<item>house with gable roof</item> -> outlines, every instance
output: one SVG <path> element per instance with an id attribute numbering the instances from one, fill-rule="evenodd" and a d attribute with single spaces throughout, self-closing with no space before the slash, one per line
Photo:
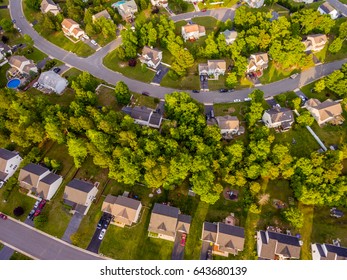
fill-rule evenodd
<path id="1" fill-rule="evenodd" d="M 131 106 L 127 106 L 122 108 L 122 112 L 126 113 L 127 114 L 133 118 L 135 123 L 141 125 L 148 126 L 154 128 L 159 128 L 162 122 L 163 118 L 162 114 L 158 112 L 144 106 L 138 107 L 140 106 L 129 107 Z"/>
<path id="2" fill-rule="evenodd" d="M 264 0 L 245 0 L 246 3 L 252 8 L 259 8 L 263 6 L 264 4 Z"/>
<path id="3" fill-rule="evenodd" d="M 328 99 L 323 102 L 321 102 L 317 99 L 312 98 L 307 101 L 306 100 L 305 106 L 320 126 L 326 123 L 331 122 L 336 123 L 338 124 L 343 122 L 344 120 L 342 116 L 341 117 L 342 111 L 341 103 Z"/>
<path id="4" fill-rule="evenodd" d="M 199 75 L 206 75 L 210 77 L 213 76 L 215 80 L 219 78 L 219 75 L 224 75 L 226 70 L 226 61 L 224 60 L 208 60 L 208 62 L 206 63 L 199 64 L 198 67 Z"/>
<path id="5" fill-rule="evenodd" d="M 305 46 L 305 52 L 311 51 L 312 52 L 318 52 L 322 50 L 328 41 L 327 36 L 324 34 L 316 34 L 312 35 L 308 35 L 306 39 L 307 40 L 302 41 Z"/>
<path id="6" fill-rule="evenodd" d="M 149 67 L 155 69 L 160 65 L 162 58 L 162 51 L 158 50 L 160 49 L 150 47 L 148 46 L 144 46 L 142 50 L 142 53 L 140 57 L 139 58 L 140 62 L 145 64 Z"/>
<path id="7" fill-rule="evenodd" d="M 92 19 L 93 23 L 97 20 L 101 18 L 105 18 L 109 20 L 111 20 L 111 17 L 107 10 L 106 9 L 102 11 L 100 11 L 100 12 L 93 15 L 92 14 Z"/>
<path id="8" fill-rule="evenodd" d="M 265 125 L 270 128 L 275 128 L 280 127 L 282 131 L 288 131 L 291 127 L 294 122 L 294 116 L 292 110 L 285 108 L 274 106 L 274 107 L 264 112 L 262 119 Z"/>
<path id="9" fill-rule="evenodd" d="M 5 182 L 15 173 L 18 168 L 20 163 L 21 163 L 22 159 L 18 153 L 14 151 L 10 151 L 5 149 L 0 148 L 0 183 L 1 185 Z"/>
<path id="10" fill-rule="evenodd" d="M 324 243 L 323 244 L 315 243 L 311 244 L 312 258 L 312 260 L 347 260 L 347 248 Z"/>
<path id="11" fill-rule="evenodd" d="M 323 15 L 325 14 L 330 15 L 331 19 L 333 19 L 334 20 L 338 18 L 340 14 L 339 13 L 330 3 L 326 2 L 325 2 L 318 7 L 318 11 Z"/>
<path id="12" fill-rule="evenodd" d="M 60 9 L 59 5 L 58 5 L 52 0 L 42 0 L 40 7 L 42 13 L 46 13 L 50 12 L 56 16 L 59 12 L 60 14 Z"/>
<path id="13" fill-rule="evenodd" d="M 181 27 L 181 31 L 184 41 L 190 40 L 192 41 L 197 40 L 201 37 L 206 35 L 206 30 L 204 26 L 201 26 L 197 24 L 188 24 L 186 25 Z"/>
<path id="14" fill-rule="evenodd" d="M 247 66 L 246 73 L 250 73 L 254 72 L 261 71 L 261 72 L 268 67 L 269 58 L 267 53 L 255 53 L 257 54 L 252 54 L 248 60 L 248 64 Z"/>
<path id="15" fill-rule="evenodd" d="M 62 30 L 65 35 L 73 37 L 76 39 L 81 39 L 79 38 L 86 34 L 85 33 L 80 27 L 80 26 L 78 23 L 71 19 L 64 19 L 61 24 L 62 26 Z"/>
<path id="16" fill-rule="evenodd" d="M 237 32 L 233 30 L 229 31 L 231 30 L 225 30 L 225 31 L 221 33 L 224 34 L 225 40 L 226 40 L 226 44 L 229 45 L 231 44 L 236 40 L 237 36 Z"/>
<path id="17" fill-rule="evenodd" d="M 31 72 L 35 73 L 39 72 L 38 71 L 37 67 L 32 60 L 25 58 L 27 57 L 14 55 L 9 58 L 8 63 L 9 63 L 11 67 L 15 69 L 14 71 L 18 70 L 17 71 L 22 74 L 30 75 Z"/>
<path id="18" fill-rule="evenodd" d="M 226 115 L 228 116 L 218 116 L 215 118 L 220 129 L 221 133 L 223 137 L 230 135 L 239 134 L 237 135 L 244 133 L 244 127 L 240 126 L 240 122 L 236 116 L 232 116 Z"/>

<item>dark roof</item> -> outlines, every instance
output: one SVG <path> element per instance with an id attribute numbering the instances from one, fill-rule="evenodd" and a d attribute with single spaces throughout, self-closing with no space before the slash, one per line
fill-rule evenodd
<path id="1" fill-rule="evenodd" d="M 9 151 L 5 149 L 0 148 L 0 158 L 5 159 L 3 160 L 8 160 L 16 156 L 17 154 L 15 152 Z"/>
<path id="2" fill-rule="evenodd" d="M 319 6 L 319 8 L 320 8 L 326 13 L 328 14 L 335 9 L 328 3 L 326 2 Z"/>
<path id="3" fill-rule="evenodd" d="M 41 175 L 47 171 L 49 171 L 48 169 L 44 167 L 37 164 L 30 163 L 24 167 L 24 168 L 22 169 L 26 171 L 40 176 Z"/>
<path id="4" fill-rule="evenodd" d="M 239 227 L 226 224 L 222 223 L 219 223 L 219 232 L 222 233 L 231 235 L 236 236 L 243 238 L 244 238 L 244 228 Z"/>
<path id="5" fill-rule="evenodd" d="M 320 255 L 320 256 L 324 256 L 325 258 L 325 253 L 322 247 L 322 245 L 317 243 L 316 246 Z"/>
<path id="6" fill-rule="evenodd" d="M 161 119 L 162 119 L 162 115 L 158 113 L 154 112 L 153 112 L 149 121 L 150 124 L 155 125 L 160 125 Z"/>
<path id="7" fill-rule="evenodd" d="M 58 175 L 53 173 L 50 173 L 42 179 L 40 180 L 43 182 L 49 185 L 50 185 L 55 182 L 61 178 L 62 177 Z"/>
<path id="8" fill-rule="evenodd" d="M 72 188 L 88 193 L 93 189 L 94 185 L 92 183 L 76 179 L 74 179 L 68 183 L 67 186 L 71 188 Z"/>
<path id="9" fill-rule="evenodd" d="M 208 222 L 204 222 L 204 231 L 215 232 L 216 234 L 217 230 L 217 224 L 212 223 Z"/>
<path id="10" fill-rule="evenodd" d="M 178 221 L 185 223 L 189 223 L 190 224 L 191 222 L 191 218 L 192 220 L 191 216 L 182 214 L 179 214 L 178 217 Z"/>
<path id="11" fill-rule="evenodd" d="M 328 252 L 330 252 L 334 253 L 339 256 L 347 258 L 347 248 L 341 247 L 336 246 L 328 244 L 324 244 Z M 322 252 L 318 249 L 319 251 L 320 253 Z M 317 247 L 318 248 L 318 245 Z"/>
<path id="12" fill-rule="evenodd" d="M 156 203 L 154 206 L 152 213 L 154 213 L 158 214 L 175 218 L 178 218 L 179 213 L 179 209 L 175 207 L 170 206 L 162 204 Z"/>
<path id="13" fill-rule="evenodd" d="M 0 42 L 0 48 L 4 50 L 4 52 L 7 52 L 11 50 L 11 49 L 8 45 L 3 43 L 4 42 Z"/>
<path id="14" fill-rule="evenodd" d="M 297 237 L 285 234 L 278 233 L 276 232 L 268 231 L 268 235 L 270 239 L 274 239 L 278 241 L 280 243 L 289 245 L 298 246 L 300 247 L 299 239 Z M 265 243 L 267 243 L 266 241 Z"/>
<path id="15" fill-rule="evenodd" d="M 127 113 L 125 114 L 131 115 L 132 109 L 131 107 L 127 106 L 122 108 L 122 112 Z"/>
<path id="16" fill-rule="evenodd" d="M 122 196 L 118 196 L 116 200 L 116 204 L 127 207 L 127 208 L 136 209 L 134 210 L 138 209 L 138 208 L 141 203 L 140 201 L 126 197 Z"/>
<path id="17" fill-rule="evenodd" d="M 136 107 L 132 108 L 131 117 L 135 119 L 141 120 L 148 121 L 151 113 L 152 113 L 152 110 L 146 107 L 141 106 L 143 107 L 134 106 Z"/>
<path id="18" fill-rule="evenodd" d="M 0 171 L 0 181 L 4 181 L 8 175 L 7 173 Z"/>

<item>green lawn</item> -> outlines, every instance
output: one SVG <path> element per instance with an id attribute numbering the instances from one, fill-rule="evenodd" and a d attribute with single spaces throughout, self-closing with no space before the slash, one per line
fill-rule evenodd
<path id="1" fill-rule="evenodd" d="M 243 120 L 245 117 L 245 113 L 248 107 L 248 102 L 243 102 L 241 103 L 222 103 L 214 104 L 214 110 L 215 116 L 222 116 L 229 115 L 236 116 L 240 119 L 238 120 Z"/>
<path id="2" fill-rule="evenodd" d="M 240 254 L 240 258 L 246 260 L 252 260 L 257 259 L 256 250 L 256 241 L 254 237 L 257 225 L 259 219 L 259 215 L 254 213 L 248 212 L 247 218 L 245 224 L 245 238 L 244 251 Z"/>
<path id="3" fill-rule="evenodd" d="M 34 46 L 34 51 L 32 53 L 24 54 L 26 58 L 30 59 L 34 61 L 36 63 L 42 60 L 47 57 L 47 55 L 36 48 Z"/>
<path id="4" fill-rule="evenodd" d="M 304 205 L 301 203 L 299 203 L 299 209 L 300 209 L 304 216 L 304 224 L 302 229 L 300 229 L 301 239 L 303 241 L 303 245 L 301 248 L 301 259 L 304 260 L 310 260 L 312 259 L 311 250 L 311 236 L 313 228 L 313 217 L 314 207 L 311 205 Z"/>
<path id="5" fill-rule="evenodd" d="M 122 106 L 121 106 L 117 104 L 116 99 L 114 93 L 114 89 L 108 88 L 109 87 L 100 86 L 97 92 L 98 102 L 99 107 L 100 106 L 104 106 L 110 108 L 111 108 L 116 111 L 122 110 L 121 109 Z"/>
<path id="6" fill-rule="evenodd" d="M 339 97 L 332 92 L 326 89 L 321 92 L 316 92 L 313 90 L 316 82 L 318 81 L 316 81 L 311 83 L 310 83 L 302 87 L 301 90 L 308 98 L 315 98 L 323 102 L 324 101 L 329 98 L 335 100 L 339 99 Z"/>
<path id="7" fill-rule="evenodd" d="M 231 7 L 236 4 L 238 0 L 229 0 L 221 1 L 215 0 L 217 1 L 210 1 L 203 3 L 202 2 L 198 2 L 198 5 L 200 9 L 205 9 L 203 8 L 210 9 L 215 9 L 223 7 Z M 220 4 L 210 4 L 215 2 L 224 2 Z"/>
<path id="8" fill-rule="evenodd" d="M 103 60 L 104 65 L 108 68 L 114 71 L 119 72 L 128 77 L 137 80 L 144 82 L 150 83 L 153 79 L 155 75 L 155 72 L 145 68 L 145 71 L 141 66 L 141 62 L 140 64 L 139 60 L 135 67 L 129 67 L 127 62 L 120 61 L 116 55 L 116 51 L 114 50 L 105 56 Z"/>
<path id="9" fill-rule="evenodd" d="M 26 92 L 34 96 L 43 96 L 48 99 L 49 102 L 53 104 L 58 104 L 64 106 L 69 106 L 70 103 L 74 100 L 75 96 L 73 89 L 67 88 L 62 95 L 59 95 L 54 93 L 48 94 L 44 94 L 35 88 L 29 88 Z"/>
<path id="10" fill-rule="evenodd" d="M 196 90 L 200 90 L 200 83 L 199 76 L 197 75 L 189 75 L 177 80 L 174 80 L 169 77 L 169 75 L 166 75 L 162 80 L 160 84 L 161 86 L 165 87 L 181 89 Z"/>
<path id="11" fill-rule="evenodd" d="M 281 80 L 288 77 L 293 74 L 296 73 L 301 72 L 297 69 L 289 70 L 284 70 L 275 66 L 272 60 L 271 62 L 270 60 L 268 68 L 264 70 L 263 75 L 263 76 L 259 78 L 260 82 L 263 84 L 271 83 L 276 81 Z"/>
<path id="12" fill-rule="evenodd" d="M 154 101 L 155 99 L 153 97 L 145 96 L 141 94 L 135 93 L 134 92 L 132 93 L 135 98 L 134 105 L 137 106 L 145 106 L 154 109 L 158 106 L 157 105 Z"/>
<path id="13" fill-rule="evenodd" d="M 13 255 L 11 256 L 10 260 L 32 260 L 31 258 L 16 251 L 15 251 Z"/>

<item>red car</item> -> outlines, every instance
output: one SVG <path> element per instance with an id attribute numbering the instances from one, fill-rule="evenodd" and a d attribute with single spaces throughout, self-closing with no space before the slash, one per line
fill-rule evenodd
<path id="1" fill-rule="evenodd" d="M 37 217 L 41 212 L 41 210 L 39 209 L 37 209 L 34 214 L 34 217 Z"/>
<path id="2" fill-rule="evenodd" d="M 4 214 L 0 213 L 0 218 L 4 220 L 7 220 L 7 216 Z"/>
<path id="3" fill-rule="evenodd" d="M 183 246 L 185 246 L 186 240 L 186 233 L 183 233 L 181 237 L 180 245 Z"/>
<path id="4" fill-rule="evenodd" d="M 45 207 L 46 201 L 43 199 L 42 199 L 39 204 L 38 207 L 38 209 L 43 209 L 44 205 Z"/>
<path id="5" fill-rule="evenodd" d="M 201 12 L 206 12 L 207 11 L 206 7 L 205 9 L 202 9 Z"/>

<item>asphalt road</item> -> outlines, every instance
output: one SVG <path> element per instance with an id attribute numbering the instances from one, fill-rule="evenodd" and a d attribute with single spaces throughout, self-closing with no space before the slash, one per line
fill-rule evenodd
<path id="1" fill-rule="evenodd" d="M 101 260 L 102 258 L 94 254 L 88 252 L 84 250 L 68 244 L 58 239 L 42 233 L 28 226 L 9 217 L 7 220 L 0 220 L 0 241 L 12 246 L 18 250 L 26 253 L 36 259 L 49 260 Z"/>
<path id="2" fill-rule="evenodd" d="M 96 229 L 92 238 L 87 248 L 87 250 L 97 254 L 99 250 L 99 248 L 102 242 L 103 241 L 99 239 L 100 231 L 101 233 L 101 228 L 99 229 L 96 228 Z"/>
<path id="3" fill-rule="evenodd" d="M 181 14 L 179 14 L 171 17 L 172 20 L 176 22 L 178 21 L 191 19 L 196 17 L 200 17 L 209 16 L 216 18 L 217 20 L 225 22 L 229 17 L 232 21 L 233 20 L 235 15 L 235 11 L 237 6 L 236 5 L 231 8 L 222 8 L 210 10 L 208 10 L 205 12 L 199 11 L 201 12 L 195 12 L 197 11 Z"/>
<path id="4" fill-rule="evenodd" d="M 342 15 L 347 16 L 347 9 L 346 5 L 345 5 L 339 1 L 337 0 L 327 0 L 327 2 L 329 2 L 333 7 L 339 11 Z"/>

